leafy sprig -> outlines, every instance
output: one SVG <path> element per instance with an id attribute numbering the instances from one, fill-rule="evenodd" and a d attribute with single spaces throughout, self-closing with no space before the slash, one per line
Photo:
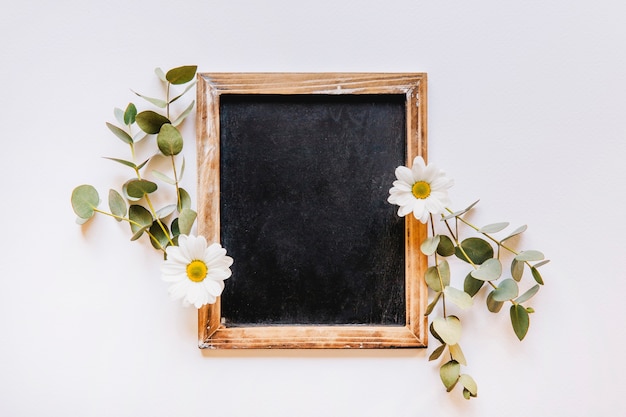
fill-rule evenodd
<path id="1" fill-rule="evenodd" d="M 131 169 L 133 173 L 132 177 L 122 184 L 120 190 L 110 189 L 108 195 L 108 211 L 100 209 L 100 195 L 93 185 L 85 184 L 76 187 L 72 192 L 71 203 L 79 224 L 84 224 L 98 213 L 129 223 L 132 242 L 147 234 L 153 247 L 164 252 L 169 245 L 176 245 L 179 234 L 189 234 L 198 214 L 191 208 L 191 199 L 187 191 L 179 185 L 184 172 L 184 157 L 179 167 L 175 158 L 182 152 L 184 142 L 183 137 L 178 128 L 195 106 L 193 99 L 182 112 L 173 117 L 171 105 L 185 95 L 195 84 L 196 66 L 180 66 L 165 72 L 158 68 L 154 71 L 165 87 L 164 99 L 150 97 L 133 91 L 139 97 L 156 107 L 156 110 L 148 109 L 139 112 L 134 103 L 129 103 L 124 110 L 115 107 L 114 114 L 118 124 L 105 123 L 113 135 L 129 147 L 130 158 L 126 159 L 110 157 L 105 158 Z M 174 187 L 175 201 L 171 204 L 157 208 L 153 202 L 153 197 L 160 188 L 156 182 L 146 179 L 143 172 L 148 162 L 158 154 L 171 160 L 171 175 L 153 169 L 152 174 L 159 182 Z M 136 160 L 136 144 L 148 137 L 153 137 L 156 147 L 153 156 L 140 162 Z M 173 86 L 186 85 L 186 89 L 172 97 Z"/>
<path id="2" fill-rule="evenodd" d="M 510 304 L 509 315 L 514 333 L 520 341 L 526 336 L 530 325 L 530 314 L 534 312 L 533 308 L 525 305 L 539 290 L 544 283 L 539 268 L 549 262 L 540 251 L 534 250 L 517 251 L 507 244 L 510 239 L 521 234 L 528 228 L 524 225 L 516 229 L 500 239 L 494 235 L 510 226 L 507 222 L 493 223 L 478 228 L 463 217 L 479 202 L 477 201 L 468 207 L 458 212 L 448 210 L 449 214 L 441 217 L 445 232 L 437 234 L 432 214 L 430 218 L 431 236 L 422 243 L 421 252 L 434 258 L 434 265 L 426 270 L 424 278 L 427 285 L 434 295 L 427 308 L 426 314 L 430 315 L 437 305 L 441 305 L 442 316 L 432 319 L 429 329 L 432 336 L 441 343 L 430 355 L 429 361 L 438 360 L 447 351 L 447 358 L 440 367 L 440 378 L 447 391 L 452 391 L 459 383 L 463 388 L 463 396 L 467 399 L 477 396 L 477 385 L 473 378 L 466 373 L 461 373 L 461 366 L 467 366 L 467 361 L 459 344 L 462 328 L 460 317 L 448 313 L 448 301 L 462 309 L 472 307 L 475 295 L 485 286 L 489 287 L 485 305 L 491 313 L 499 313 L 506 302 Z M 470 266 L 463 284 L 463 290 L 453 287 L 450 282 L 450 264 L 446 258 L 453 256 Z M 535 284 L 520 295 L 520 283 L 528 268 Z M 460 240 L 460 223 L 470 228 L 477 235 Z M 509 267 L 510 277 L 504 277 L 504 251 L 512 255 Z"/>

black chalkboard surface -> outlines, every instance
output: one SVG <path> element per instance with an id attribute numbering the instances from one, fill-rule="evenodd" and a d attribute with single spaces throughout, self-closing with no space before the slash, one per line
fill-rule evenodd
<path id="1" fill-rule="evenodd" d="M 395 207 L 386 202 L 397 165 L 404 165 L 418 155 L 426 156 L 426 73 L 198 73 L 197 144 L 198 168 L 198 232 L 212 242 L 220 242 L 233 258 L 232 275 L 225 283 L 225 290 L 216 302 L 198 309 L 199 348 L 224 349 L 295 348 L 299 349 L 392 348 L 426 347 L 427 341 L 427 289 L 423 278 L 429 263 L 418 247 L 427 236 L 426 227 L 412 217 L 398 218 Z"/>
<path id="2" fill-rule="evenodd" d="M 224 94 L 220 101 L 220 218 L 222 243 L 236 261 L 222 297 L 222 317 L 227 325 L 274 324 L 361 324 L 404 325 L 406 317 L 404 263 L 405 249 L 404 220 L 395 214 L 396 209 L 386 201 L 396 167 L 406 161 L 406 122 L 405 95 L 232 95 Z"/>

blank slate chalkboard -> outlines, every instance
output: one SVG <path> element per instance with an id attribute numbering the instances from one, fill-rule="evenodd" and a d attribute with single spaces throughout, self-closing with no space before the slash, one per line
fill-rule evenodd
<path id="1" fill-rule="evenodd" d="M 425 150 L 423 111 L 425 80 L 422 74 L 392 76 L 355 74 L 339 77 L 327 74 L 199 74 L 199 168 L 200 186 L 199 231 L 214 241 L 220 241 L 234 260 L 232 277 L 228 279 L 219 304 L 199 310 L 200 347 L 246 347 L 410 347 L 426 345 L 422 311 L 425 297 L 421 276 L 423 260 L 416 251 L 416 243 L 423 231 L 415 221 L 396 216 L 397 208 L 386 202 L 396 168 Z M 363 85 L 356 91 L 354 83 Z"/>

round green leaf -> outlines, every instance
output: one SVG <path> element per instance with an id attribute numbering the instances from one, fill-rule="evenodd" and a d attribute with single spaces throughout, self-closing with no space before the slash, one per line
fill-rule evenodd
<path id="1" fill-rule="evenodd" d="M 447 299 L 459 307 L 463 309 L 467 309 L 473 305 L 473 300 L 470 295 L 465 292 L 450 286 L 446 286 L 444 289 L 444 293 Z"/>
<path id="2" fill-rule="evenodd" d="M 451 238 L 446 235 L 440 235 L 440 240 L 439 244 L 437 248 L 437 252 L 440 256 L 444 256 L 445 257 L 453 255 L 455 252 L 455 247 L 453 242 Z"/>
<path id="3" fill-rule="evenodd" d="M 492 296 L 493 300 L 499 302 L 503 302 L 517 297 L 519 293 L 519 289 L 517 284 L 515 280 L 511 279 L 506 279 L 501 282 L 496 289 L 492 292 Z"/>
<path id="4" fill-rule="evenodd" d="M 150 110 L 146 110 L 141 112 L 136 115 L 136 121 L 140 128 L 145 132 L 149 134 L 156 134 L 160 132 L 162 125 L 170 123 L 169 119 L 155 112 Z"/>
<path id="5" fill-rule="evenodd" d="M 72 208 L 77 216 L 82 219 L 89 219 L 95 214 L 95 210 L 100 202 L 99 195 L 96 189 L 90 185 L 80 185 L 73 190 L 71 197 Z"/>
<path id="6" fill-rule="evenodd" d="M 149 194 L 157 190 L 157 184 L 153 182 L 146 180 L 130 180 L 126 185 L 126 191 L 129 196 L 133 198 L 142 198 L 144 195 Z"/>
<path id="7" fill-rule="evenodd" d="M 484 233 L 496 233 L 508 227 L 509 223 L 507 222 L 498 222 L 500 223 L 495 223 L 486 225 L 479 229 L 479 232 Z"/>
<path id="8" fill-rule="evenodd" d="M 440 376 L 442 381 L 448 392 L 452 390 L 456 384 L 459 378 L 460 374 L 460 365 L 456 360 L 451 360 L 443 365 L 440 369 Z"/>
<path id="9" fill-rule="evenodd" d="M 523 275 L 524 269 L 524 262 L 513 259 L 511 263 L 511 274 L 513 278 L 514 279 L 519 282 L 521 279 Z"/>
<path id="10" fill-rule="evenodd" d="M 116 191 L 112 189 L 109 190 L 108 201 L 110 210 L 112 214 L 116 216 L 116 220 L 120 221 L 126 216 L 127 210 L 126 202 L 122 196 Z"/>
<path id="11" fill-rule="evenodd" d="M 527 301 L 533 297 L 539 290 L 541 285 L 537 284 L 536 284 L 516 299 L 514 301 L 519 304 L 521 304 Z"/>
<path id="12" fill-rule="evenodd" d="M 494 291 L 491 291 L 488 295 L 486 301 L 487 307 L 490 312 L 494 313 L 498 313 L 501 309 L 504 303 L 502 302 L 497 301 L 493 299 L 493 295 Z"/>
<path id="13" fill-rule="evenodd" d="M 440 281 L 439 273 L 436 266 L 432 266 L 427 269 L 425 275 L 425 281 L 428 287 L 434 291 L 441 292 L 442 290 L 441 279 Z"/>
<path id="14" fill-rule="evenodd" d="M 424 255 L 429 256 L 434 254 L 437 249 L 438 246 L 440 241 L 440 235 L 435 235 L 424 240 L 420 246 L 420 249 Z"/>
<path id="15" fill-rule="evenodd" d="M 492 258 L 485 261 L 475 270 L 471 271 L 472 277 L 480 280 L 489 281 L 496 280 L 501 276 L 502 272 L 502 266 L 500 261 L 496 258 Z"/>
<path id="16" fill-rule="evenodd" d="M 182 151 L 183 147 L 183 138 L 178 129 L 170 124 L 163 124 L 158 134 L 157 139 L 157 144 L 160 150 L 163 154 L 167 156 L 171 156 L 176 155 Z"/>
<path id="17" fill-rule="evenodd" d="M 169 70 L 165 75 L 166 80 L 175 85 L 179 84 L 183 84 L 188 82 L 192 80 L 196 74 L 197 66 L 183 66 L 175 68 Z"/>
<path id="18" fill-rule="evenodd" d="M 464 290 L 470 297 L 474 297 L 482 287 L 485 282 L 486 281 L 476 279 L 471 276 L 470 272 L 466 277 L 464 281 Z"/>
<path id="19" fill-rule="evenodd" d="M 461 324 L 459 319 L 455 316 L 449 316 L 445 318 L 441 317 L 435 318 L 432 323 L 433 327 L 436 332 L 446 344 L 451 345 L 457 344 L 459 342 L 461 335 Z"/>
<path id="20" fill-rule="evenodd" d="M 151 213 L 145 207 L 138 205 L 131 205 L 128 212 L 129 218 L 131 221 L 130 225 L 132 233 L 134 233 L 133 240 L 137 239 L 144 231 L 151 227 L 153 223 L 153 219 Z"/>
<path id="21" fill-rule="evenodd" d="M 513 304 L 510 309 L 510 316 L 513 328 L 516 335 L 520 341 L 524 338 L 528 331 L 529 327 L 529 316 L 528 312 L 522 305 L 518 304 Z"/>
<path id="22" fill-rule="evenodd" d="M 456 247 L 455 251 L 455 255 L 459 258 L 467 262 L 466 254 L 472 262 L 477 265 L 483 263 L 488 259 L 493 258 L 494 253 L 493 248 L 488 242 L 480 238 L 473 237 L 464 240 L 461 242 L 460 247 Z"/>
<path id="23" fill-rule="evenodd" d="M 167 247 L 169 243 L 169 232 L 167 229 L 166 225 L 163 224 L 163 228 L 158 223 L 157 221 L 154 221 L 151 226 L 149 230 L 152 236 L 150 240 L 152 245 L 155 249 L 159 249 Z M 165 228 L 165 233 L 162 229 Z"/>
<path id="24" fill-rule="evenodd" d="M 179 188 L 178 195 L 178 199 L 177 210 L 181 213 L 183 209 L 187 208 L 191 208 L 191 198 L 189 194 L 185 189 L 181 188 Z"/>
<path id="25" fill-rule="evenodd" d="M 196 212 L 190 209 L 183 209 L 180 214 L 178 220 L 179 233 L 187 235 L 190 233 L 197 216 Z"/>

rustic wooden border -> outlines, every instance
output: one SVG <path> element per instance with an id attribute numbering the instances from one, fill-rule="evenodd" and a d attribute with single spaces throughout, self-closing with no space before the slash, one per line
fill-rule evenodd
<path id="1" fill-rule="evenodd" d="M 210 241 L 220 242 L 219 144 L 220 140 L 219 110 L 220 96 L 224 94 L 402 94 L 406 96 L 407 145 L 407 164 L 417 155 L 422 155 L 426 160 L 426 96 L 427 78 L 425 73 L 199 73 L 198 78 L 197 135 L 198 179 L 198 232 Z M 427 236 L 426 228 L 412 216 L 406 216 L 406 262 L 405 266 L 406 288 L 406 326 L 335 325 L 337 326 L 311 325 L 228 327 L 221 323 L 220 298 L 215 304 L 202 307 L 198 312 L 199 347 L 218 349 L 241 348 L 394 348 L 425 347 L 427 343 L 427 321 L 424 314 L 427 303 L 427 289 L 422 278 L 427 265 L 427 259 L 419 250 L 419 245 Z"/>

